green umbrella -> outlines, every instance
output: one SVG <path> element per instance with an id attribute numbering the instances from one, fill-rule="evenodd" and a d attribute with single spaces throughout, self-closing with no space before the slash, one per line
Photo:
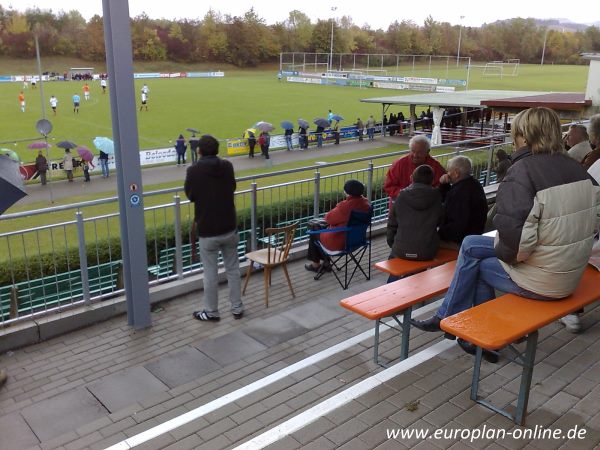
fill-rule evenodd
<path id="1" fill-rule="evenodd" d="M 10 149 L 4 148 L 0 148 L 0 153 L 1 153 L 7 156 L 11 159 L 17 162 L 20 162 L 20 158 L 18 154 L 14 151 Z"/>

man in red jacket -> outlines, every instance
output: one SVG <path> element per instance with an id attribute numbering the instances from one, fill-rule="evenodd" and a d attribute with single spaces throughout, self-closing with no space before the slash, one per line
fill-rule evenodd
<path id="1" fill-rule="evenodd" d="M 352 211 L 368 212 L 370 208 L 370 203 L 368 199 L 363 196 L 364 190 L 364 185 L 357 180 L 348 180 L 344 186 L 344 190 L 347 195 L 346 199 L 341 201 L 330 211 L 325 216 L 325 220 L 328 224 L 328 228 L 346 227 Z M 320 240 L 323 246 L 330 250 L 343 250 L 345 246 L 346 232 L 333 232 L 329 233 L 321 233 Z M 307 258 L 311 263 L 305 265 L 305 269 L 309 271 L 318 272 L 321 266 L 321 261 L 325 259 L 317 245 L 315 244 L 314 240 L 319 238 L 310 237 Z"/>
<path id="2" fill-rule="evenodd" d="M 440 177 L 447 172 L 440 163 L 429 155 L 431 144 L 430 140 L 424 135 L 417 135 L 410 139 L 409 144 L 409 154 L 397 160 L 389 169 L 384 183 L 384 189 L 390 197 L 390 207 L 400 191 L 411 184 L 411 175 L 418 166 L 425 164 L 429 165 L 434 171 L 433 187 L 438 187 Z"/>

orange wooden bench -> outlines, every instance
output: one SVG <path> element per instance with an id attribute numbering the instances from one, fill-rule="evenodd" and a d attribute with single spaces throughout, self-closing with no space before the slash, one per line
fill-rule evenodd
<path id="1" fill-rule="evenodd" d="M 458 250 L 439 248 L 437 253 L 434 259 L 427 261 L 419 261 L 396 258 L 376 263 L 374 267 L 379 270 L 399 277 L 409 275 L 456 260 L 458 256 Z"/>
<path id="2" fill-rule="evenodd" d="M 456 262 L 454 261 L 433 268 L 345 299 L 340 302 L 341 306 L 371 320 L 375 320 L 374 355 L 374 360 L 377 364 L 385 365 L 379 362 L 378 348 L 379 344 L 379 324 L 385 324 L 382 319 L 392 317 L 399 327 L 390 327 L 402 332 L 401 359 L 405 359 L 408 355 L 409 349 L 410 323 L 412 307 L 445 292 L 448 288 L 454 274 Z M 398 318 L 402 313 L 403 318 L 401 324 Z"/>
<path id="3" fill-rule="evenodd" d="M 440 326 L 446 332 L 477 345 L 471 390 L 471 399 L 509 418 L 519 425 L 523 425 L 527 409 L 538 337 L 538 330 L 566 315 L 574 312 L 595 301 L 600 299 L 600 273 L 595 268 L 588 266 L 576 291 L 564 300 L 550 301 L 539 301 L 508 294 L 449 317 L 442 320 Z M 482 354 L 482 349 L 496 351 L 508 346 L 516 357 L 509 359 L 523 367 L 516 411 L 514 415 L 477 396 Z M 514 347 L 513 343 L 527 336 L 525 353 Z"/>

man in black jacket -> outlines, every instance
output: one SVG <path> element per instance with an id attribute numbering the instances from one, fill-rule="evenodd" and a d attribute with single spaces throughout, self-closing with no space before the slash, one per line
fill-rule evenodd
<path id="1" fill-rule="evenodd" d="M 448 161 L 447 169 L 448 173 L 440 178 L 440 190 L 443 199 L 444 211 L 441 224 L 438 231 L 441 240 L 450 245 L 443 245 L 455 248 L 459 248 L 464 238 L 468 235 L 476 235 L 484 232 L 488 209 L 486 197 L 481 184 L 471 175 L 472 165 L 470 159 L 464 156 L 456 156 Z"/>
<path id="2" fill-rule="evenodd" d="M 204 310 L 192 313 L 195 319 L 203 321 L 220 321 L 218 306 L 218 255 L 221 251 L 228 281 L 231 310 L 235 319 L 240 319 L 243 315 L 243 305 L 241 299 L 241 283 L 237 247 L 239 239 L 234 198 L 236 184 L 232 163 L 217 157 L 219 144 L 213 136 L 205 135 L 199 139 L 200 160 L 188 168 L 184 188 L 186 195 L 195 206 L 195 226 L 198 236 L 200 255 L 204 270 Z"/>

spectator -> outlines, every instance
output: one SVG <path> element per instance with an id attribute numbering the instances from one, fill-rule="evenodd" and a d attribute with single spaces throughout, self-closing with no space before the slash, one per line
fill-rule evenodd
<path id="1" fill-rule="evenodd" d="M 346 199 L 341 201 L 330 211 L 326 214 L 324 219 L 328 224 L 328 229 L 346 226 L 350 217 L 352 211 L 368 212 L 370 208 L 370 202 L 363 196 L 364 192 L 364 185 L 357 180 L 348 180 L 344 185 L 344 191 L 347 195 Z M 346 232 L 331 232 L 318 235 L 311 235 L 308 248 L 307 259 L 312 263 L 304 265 L 306 270 L 318 273 L 321 268 L 321 264 L 324 264 L 325 258 L 314 241 L 320 237 L 321 244 L 326 248 L 333 251 L 344 249 Z M 325 267 L 324 270 L 330 270 Z"/>
<path id="2" fill-rule="evenodd" d="M 99 156 L 99 160 L 102 172 L 102 177 L 104 178 L 108 178 L 109 176 L 109 172 L 108 161 L 109 157 L 107 153 L 100 151 Z"/>
<path id="3" fill-rule="evenodd" d="M 184 138 L 182 134 L 181 133 L 176 141 L 175 148 L 177 155 L 177 165 L 184 164 L 186 163 L 185 156 L 187 149 L 187 145 Z"/>
<path id="4" fill-rule="evenodd" d="M 585 169 L 589 170 L 592 165 L 600 158 L 600 114 L 596 114 L 590 118 L 589 129 L 589 138 L 591 145 L 594 149 L 587 154 L 584 158 L 582 163 Z"/>
<path id="5" fill-rule="evenodd" d="M 65 154 L 63 158 L 63 168 L 66 172 L 68 181 L 73 183 L 73 157 L 70 151 L 70 149 L 65 149 Z"/>
<path id="6" fill-rule="evenodd" d="M 270 136 L 268 132 L 264 131 L 260 134 L 258 141 L 258 143 L 261 149 L 261 153 L 264 158 L 268 160 L 269 158 Z"/>
<path id="7" fill-rule="evenodd" d="M 316 131 L 317 143 L 317 147 L 320 148 L 323 146 L 323 141 L 324 127 L 320 126 L 317 126 Z"/>
<path id="8" fill-rule="evenodd" d="M 499 149 L 496 153 L 497 163 L 495 166 L 494 170 L 497 176 L 497 182 L 501 182 L 504 178 L 508 169 L 511 165 L 511 161 L 509 156 L 503 149 Z"/>
<path id="9" fill-rule="evenodd" d="M 427 137 L 422 135 L 418 135 L 410 139 L 409 144 L 409 154 L 395 161 L 387 172 L 384 184 L 384 189 L 390 197 L 389 205 L 391 210 L 392 204 L 399 192 L 411 184 L 411 175 L 418 166 L 426 164 L 433 168 L 434 174 L 433 186 L 437 187 L 439 184 L 440 177 L 446 173 L 445 169 L 434 159 L 429 155 L 431 143 Z"/>
<path id="10" fill-rule="evenodd" d="M 367 132 L 369 140 L 373 140 L 374 139 L 375 125 L 375 121 L 372 115 L 370 115 L 368 119 L 366 124 Z"/>
<path id="11" fill-rule="evenodd" d="M 35 166 L 36 170 L 40 177 L 41 185 L 46 185 L 46 177 L 48 168 L 48 164 L 47 160 L 44 156 L 42 150 L 39 150 L 38 155 L 35 161 Z"/>
<path id="12" fill-rule="evenodd" d="M 81 164 L 84 176 L 84 182 L 90 182 L 89 167 L 89 162 L 85 160 L 82 159 L 80 164 Z"/>
<path id="13" fill-rule="evenodd" d="M 387 242 L 392 250 L 390 258 L 400 258 L 414 260 L 433 260 L 438 248 L 439 240 L 437 230 L 442 213 L 442 199 L 438 190 L 433 188 L 434 172 L 430 166 L 425 164 L 417 167 L 412 174 L 412 183 L 406 188 L 400 191 L 394 202 L 392 209 L 388 218 L 387 229 Z"/>
<path id="14" fill-rule="evenodd" d="M 335 141 L 334 143 L 335 145 L 339 145 L 340 140 L 339 125 L 339 121 L 336 120 L 332 127 L 332 129 Z"/>
<path id="15" fill-rule="evenodd" d="M 188 168 L 184 185 L 185 192 L 189 200 L 194 203 L 195 216 L 194 221 L 199 239 L 199 249 L 204 271 L 204 309 L 193 313 L 194 318 L 201 321 L 220 321 L 218 304 L 218 254 L 221 252 L 228 282 L 231 311 L 235 319 L 242 319 L 244 309 L 241 298 L 241 282 L 237 249 L 239 238 L 234 198 L 236 183 L 233 167 L 231 163 L 218 157 L 219 142 L 213 136 L 205 135 L 199 139 L 200 160 Z M 193 238 L 192 246 L 194 258 L 196 245 Z"/>
<path id="16" fill-rule="evenodd" d="M 196 163 L 198 159 L 198 149 L 199 141 L 196 136 L 193 132 L 192 135 L 189 141 L 190 151 L 191 152 L 192 164 Z"/>
<path id="17" fill-rule="evenodd" d="M 488 212 L 486 196 L 480 183 L 471 175 L 472 165 L 470 159 L 464 156 L 457 156 L 450 159 L 447 166 L 448 172 L 440 178 L 440 191 L 443 199 L 444 211 L 438 233 L 441 239 L 450 244 L 445 246 L 458 249 L 466 236 L 482 234 L 484 230 Z"/>
<path id="18" fill-rule="evenodd" d="M 289 150 L 290 152 L 293 148 L 292 141 L 293 129 L 291 128 L 287 129 L 285 129 L 284 136 L 288 152 Z"/>
<path id="19" fill-rule="evenodd" d="M 484 236 L 468 236 L 462 244 L 453 280 L 441 306 L 433 317 L 423 321 L 411 320 L 413 325 L 425 331 L 439 331 L 441 319 L 485 302 L 495 297 L 495 290 L 540 300 L 557 300 L 570 295 L 576 288 L 587 265 L 599 221 L 600 192 L 581 165 L 563 152 L 559 116 L 551 109 L 536 107 L 521 112 L 513 119 L 511 132 L 517 150 L 512 154 L 513 166 L 499 187 L 497 196 L 498 212 L 494 220 L 497 231 L 496 238 Z M 459 345 L 468 353 L 475 354 L 475 346 L 459 339 Z M 484 358 L 493 362 L 497 361 L 497 354 L 484 351 Z"/>
<path id="20" fill-rule="evenodd" d="M 575 124 L 570 126 L 569 130 L 566 137 L 566 142 L 569 147 L 568 154 L 578 162 L 582 163 L 584 159 L 592 150 L 589 142 L 589 138 L 587 130 L 585 126 L 580 124 Z"/>
<path id="21" fill-rule="evenodd" d="M 299 139 L 300 149 L 307 149 L 308 147 L 308 142 L 307 129 L 304 127 L 300 126 L 298 130 L 299 135 Z"/>
<path id="22" fill-rule="evenodd" d="M 359 141 L 363 141 L 363 135 L 365 126 L 364 125 L 363 121 L 358 116 L 356 124 L 358 135 L 358 137 Z"/>
<path id="23" fill-rule="evenodd" d="M 254 158 L 254 151 L 257 140 L 256 139 L 254 132 L 248 129 L 244 132 L 244 136 L 247 140 L 249 148 L 249 158 Z"/>

